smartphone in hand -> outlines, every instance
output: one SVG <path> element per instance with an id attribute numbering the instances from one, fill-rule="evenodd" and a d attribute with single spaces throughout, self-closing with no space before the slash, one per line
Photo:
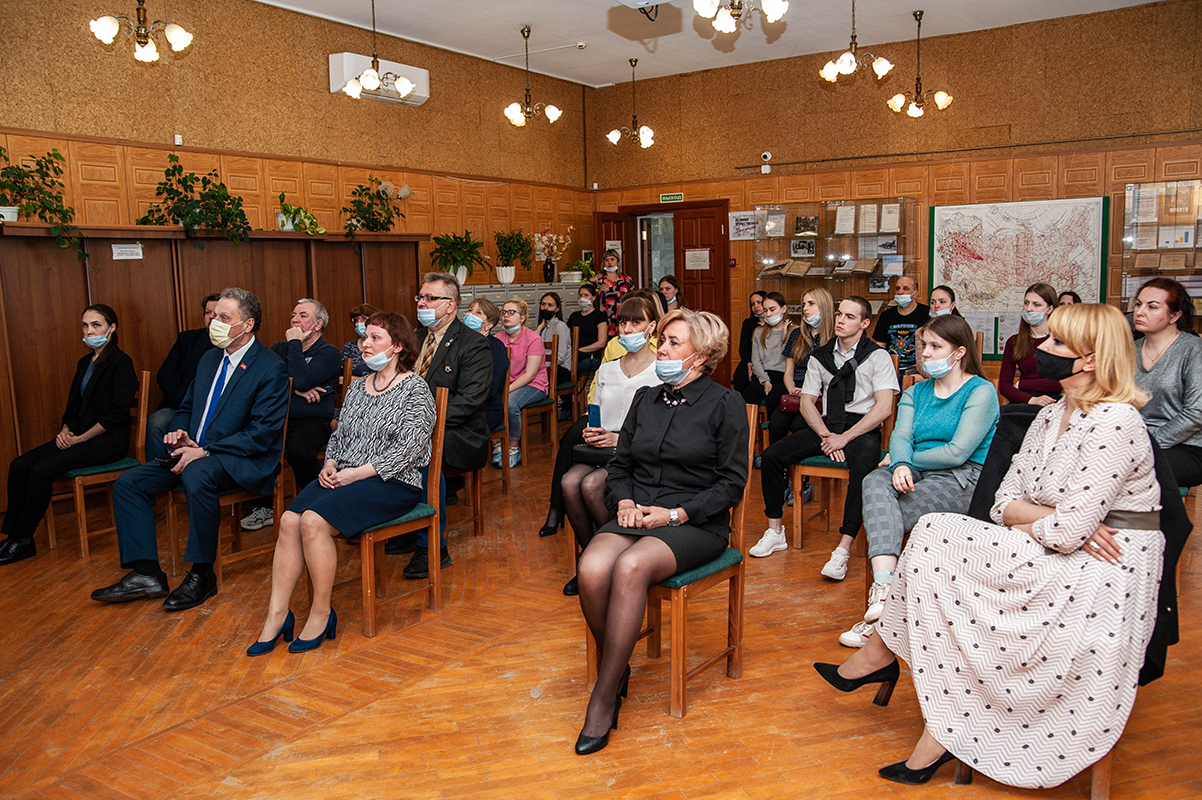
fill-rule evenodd
<path id="1" fill-rule="evenodd" d="M 597 428 L 601 427 L 600 408 L 599 404 L 593 403 L 588 404 L 588 426 L 592 428 Z"/>

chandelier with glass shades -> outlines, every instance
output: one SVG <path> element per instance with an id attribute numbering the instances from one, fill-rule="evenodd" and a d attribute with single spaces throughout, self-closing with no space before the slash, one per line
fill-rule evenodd
<path id="1" fill-rule="evenodd" d="M 938 110 L 944 110 L 953 100 L 951 95 L 944 91 L 923 90 L 920 73 L 921 69 L 921 43 L 920 39 L 923 10 L 918 10 L 912 13 L 917 22 L 916 51 L 917 51 L 915 89 L 913 93 L 907 92 L 897 94 L 887 101 L 888 107 L 895 112 L 900 113 L 905 106 L 908 117 L 917 118 L 923 116 L 925 104 L 929 101 L 933 101 Z"/>
<path id="2" fill-rule="evenodd" d="M 849 48 L 836 59 L 826 63 L 819 73 L 822 78 L 832 83 L 837 81 L 840 75 L 849 75 L 854 73 L 861 67 L 867 69 L 870 65 L 878 80 L 882 78 L 895 66 L 883 57 L 877 57 L 870 53 L 859 53 L 857 49 L 857 41 L 855 17 L 855 0 L 852 0 L 852 24 Z"/>
<path id="3" fill-rule="evenodd" d="M 525 46 L 525 62 L 526 84 L 524 102 L 514 102 L 505 108 L 504 114 L 515 127 L 522 127 L 542 109 L 549 122 L 553 123 L 559 119 L 562 114 L 562 110 L 552 104 L 540 102 L 532 105 L 531 96 L 529 62 L 529 39 L 531 31 L 530 25 L 525 25 L 521 30 Z"/>
<path id="4" fill-rule="evenodd" d="M 749 16 L 755 6 L 756 0 L 693 0 L 693 5 L 697 14 L 712 21 L 714 28 L 721 33 L 734 33 L 745 14 Z M 758 0 L 759 7 L 767 22 L 774 23 L 781 19 L 789 8 L 789 0 Z"/>
<path id="5" fill-rule="evenodd" d="M 395 91 L 400 98 L 404 98 L 413 92 L 415 85 L 407 78 L 392 72 L 387 72 L 381 75 L 379 71 L 380 65 L 377 52 L 376 40 L 377 36 L 376 25 L 375 2 L 372 0 L 371 6 L 372 14 L 372 33 L 373 51 L 371 65 L 357 77 L 351 78 L 343 88 L 343 92 L 354 99 L 360 99 L 363 91 L 376 92 L 382 88 L 387 91 Z"/>
<path id="6" fill-rule="evenodd" d="M 162 35 L 176 52 L 182 51 L 190 45 L 194 36 L 178 24 L 157 20 L 148 25 L 144 0 L 137 0 L 135 21 L 124 15 L 106 15 L 90 21 L 90 29 L 97 39 L 106 44 L 112 44 L 124 23 L 127 35 L 135 38 L 135 60 L 148 63 L 157 61 L 159 57 L 156 41 Z"/>
<path id="7" fill-rule="evenodd" d="M 654 144 L 654 131 L 646 125 L 639 126 L 637 118 L 637 107 L 635 103 L 635 68 L 638 62 L 638 58 L 631 58 L 629 62 L 632 69 L 632 121 L 629 129 L 624 126 L 620 129 L 611 130 L 606 137 L 612 144 L 617 145 L 625 134 L 632 142 L 636 142 L 645 150 Z"/>

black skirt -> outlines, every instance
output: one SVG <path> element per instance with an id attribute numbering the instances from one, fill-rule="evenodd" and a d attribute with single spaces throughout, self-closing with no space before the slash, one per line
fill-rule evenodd
<path id="1" fill-rule="evenodd" d="M 652 537 L 664 542 L 671 549 L 676 561 L 676 574 L 696 568 L 713 560 L 723 553 L 727 547 L 728 533 L 723 535 L 685 523 L 675 527 L 667 526 L 648 529 L 638 529 L 621 527 L 614 518 L 599 528 L 596 533 L 614 533 L 637 537 Z"/>

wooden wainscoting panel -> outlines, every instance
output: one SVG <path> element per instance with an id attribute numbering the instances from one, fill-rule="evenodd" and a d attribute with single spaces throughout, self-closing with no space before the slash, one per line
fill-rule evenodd
<path id="1" fill-rule="evenodd" d="M 509 183 L 487 185 L 484 190 L 485 198 L 485 209 L 487 229 L 490 233 L 485 242 L 485 251 L 495 258 L 497 254 L 496 244 L 492 236 L 492 232 L 506 232 L 513 229 L 512 203 Z"/>
<path id="2" fill-rule="evenodd" d="M 365 298 L 364 285 L 364 276 L 360 254 L 342 241 L 314 241 L 310 243 L 316 281 L 313 296 L 325 305 L 330 316 L 330 323 L 325 338 L 340 349 L 345 342 L 358 337 L 349 318 L 350 309 L 364 302 L 371 302 L 383 311 L 395 311 L 395 306 L 390 307 Z M 378 247 L 378 243 L 361 241 L 360 245 L 366 252 Z"/>
<path id="3" fill-rule="evenodd" d="M 1016 201 L 1046 200 L 1058 197 L 1058 188 L 1059 162 L 1056 156 L 1015 157 L 1012 161 L 1012 199 Z"/>
<path id="4" fill-rule="evenodd" d="M 404 182 L 409 185 L 411 192 L 410 197 L 402 202 L 401 207 L 407 217 L 398 224 L 397 229 L 413 233 L 430 233 L 434 230 L 433 215 L 433 176 L 425 173 L 403 173 Z"/>
<path id="5" fill-rule="evenodd" d="M 1106 174 L 1106 153 L 1096 152 L 1060 155 L 1058 159 L 1059 172 L 1058 183 L 1059 196 L 1064 198 L 1081 197 L 1095 197 L 1105 194 Z"/>
<path id="6" fill-rule="evenodd" d="M 657 195 L 653 200 L 650 187 L 629 189 L 621 191 L 621 205 L 625 206 L 636 205 L 644 205 L 659 201 Z"/>
<path id="7" fill-rule="evenodd" d="M 1202 145 L 1191 145 L 1169 146 L 1156 148 L 1156 180 L 1165 181 L 1196 180 L 1202 177 Z"/>
<path id="8" fill-rule="evenodd" d="M 1110 151 L 1106 153 L 1104 188 L 1108 191 L 1121 190 L 1129 183 L 1142 183 L 1156 180 L 1156 161 L 1157 151 L 1153 148 L 1142 148 L 1138 149 Z"/>
<path id="9" fill-rule="evenodd" d="M 277 221 L 275 215 L 280 209 L 279 195 L 283 192 L 285 201 L 291 205 L 305 207 L 303 176 L 303 163 L 299 161 L 267 159 L 263 162 L 266 192 L 265 204 L 267 211 L 267 229 L 278 230 Z"/>
<path id="10" fill-rule="evenodd" d="M 269 196 L 265 190 L 264 162 L 262 158 L 224 155 L 221 158 L 220 175 L 230 192 L 243 198 L 243 210 L 252 229 L 275 228 L 274 210 L 279 202 L 269 202 Z M 270 208 L 271 224 L 267 223 Z"/>
<path id="11" fill-rule="evenodd" d="M 341 210 L 343 204 L 339 184 L 339 168 L 333 165 L 304 162 L 302 168 L 302 182 L 305 206 L 328 232 L 343 229 Z"/>
<path id="12" fill-rule="evenodd" d="M 970 203 L 995 202 L 1007 202 L 1013 200 L 1011 176 L 1012 163 L 1009 158 L 989 161 L 973 161 L 970 166 Z"/>
<path id="13" fill-rule="evenodd" d="M 775 204 L 781 202 L 780 195 L 779 179 L 771 177 L 749 177 L 744 182 L 748 206 Z"/>
<path id="14" fill-rule="evenodd" d="M 68 145 L 66 178 L 71 182 L 77 224 L 100 225 L 122 225 L 129 217 L 128 209 L 129 197 L 125 181 L 124 148 L 118 145 L 71 141 Z"/>
<path id="15" fill-rule="evenodd" d="M 816 177 L 818 200 L 826 201 L 847 199 L 851 197 L 851 174 L 847 171 L 820 173 Z"/>
<path id="16" fill-rule="evenodd" d="M 929 181 L 930 205 L 937 206 L 966 204 L 970 202 L 970 190 L 971 171 L 969 162 L 959 162 L 958 163 L 931 165 L 929 169 Z"/>
<path id="17" fill-rule="evenodd" d="M 535 232 L 541 232 L 545 226 L 550 225 L 553 232 L 562 234 L 568 225 L 564 224 L 562 231 L 557 225 L 555 206 L 556 190 L 550 187 L 536 186 L 533 193 L 534 201 L 534 214 Z"/>
<path id="18" fill-rule="evenodd" d="M 620 190 L 610 190 L 606 191 L 599 191 L 594 195 L 595 201 L 595 210 L 598 212 L 612 213 L 617 211 L 622 202 Z"/>
<path id="19" fill-rule="evenodd" d="M 35 137 L 8 133 L 7 142 L 9 164 L 18 164 L 27 158 L 41 157 L 53 149 L 57 149 L 64 159 L 70 159 L 70 140 L 45 137 Z M 59 163 L 64 170 L 60 179 L 64 185 L 63 196 L 65 205 L 78 209 L 69 164 Z"/>
<path id="20" fill-rule="evenodd" d="M 370 242 L 364 251 L 365 277 L 368 301 L 379 307 L 402 315 L 411 320 L 416 319 L 416 305 L 413 299 L 420 288 L 421 282 L 418 267 L 418 246 L 411 242 Z"/>
<path id="21" fill-rule="evenodd" d="M 433 185 L 434 211 L 434 233 L 438 234 L 457 233 L 463 233 L 463 223 L 461 189 L 461 185 L 459 181 L 435 175 Z"/>
<path id="22" fill-rule="evenodd" d="M 852 192 L 852 197 L 856 199 L 869 198 L 879 198 L 887 195 L 889 183 L 889 170 L 885 168 L 867 170 L 858 170 L 851 172 Z"/>
<path id="23" fill-rule="evenodd" d="M 929 168 L 925 166 L 903 166 L 888 169 L 888 188 L 887 195 L 891 197 L 903 196 L 921 199 L 925 199 L 928 191 Z"/>
<path id="24" fill-rule="evenodd" d="M 815 176 L 811 174 L 802 174 L 800 175 L 789 175 L 781 176 L 779 180 L 781 201 L 786 203 L 811 202 L 816 199 L 816 185 Z"/>

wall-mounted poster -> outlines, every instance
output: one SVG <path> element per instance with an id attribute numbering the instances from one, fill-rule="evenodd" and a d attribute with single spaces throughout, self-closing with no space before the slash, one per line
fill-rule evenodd
<path id="1" fill-rule="evenodd" d="M 807 239 L 794 239 L 790 241 L 790 256 L 793 258 L 814 258 L 816 253 L 816 239 L 811 238 Z"/>
<path id="2" fill-rule="evenodd" d="M 729 212 L 729 237 L 730 241 L 751 240 L 756 239 L 756 216 L 755 211 L 741 211 L 737 212 Z"/>
<path id="3" fill-rule="evenodd" d="M 1013 333 L 1020 317 L 1025 287 L 1038 282 L 1047 282 L 1059 292 L 1075 291 L 1087 304 L 1103 301 L 1106 276 L 1106 235 L 1110 198 L 1097 197 L 1056 200 L 932 207 L 930 226 L 930 286 L 946 284 L 956 292 L 958 309 L 976 330 L 984 333 L 986 358 L 1000 359 L 1006 338 Z"/>
<path id="4" fill-rule="evenodd" d="M 817 236 L 818 230 L 818 216 L 814 215 L 797 215 L 795 219 L 794 231 L 793 236 Z"/>

